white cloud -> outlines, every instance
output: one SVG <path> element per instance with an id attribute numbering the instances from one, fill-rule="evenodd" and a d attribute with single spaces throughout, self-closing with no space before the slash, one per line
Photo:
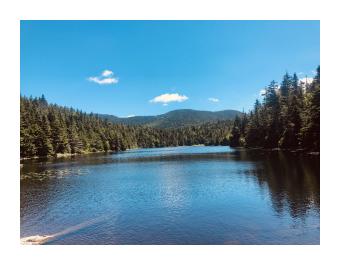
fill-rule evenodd
<path id="1" fill-rule="evenodd" d="M 116 78 L 101 78 L 103 79 L 96 77 L 89 77 L 88 80 L 92 82 L 94 82 L 101 85 L 106 84 L 114 84 L 118 83 L 118 79 Z"/>
<path id="2" fill-rule="evenodd" d="M 104 77 L 108 77 L 114 74 L 113 73 L 111 70 L 105 70 L 102 72 L 102 76 Z"/>
<path id="3" fill-rule="evenodd" d="M 135 114 L 131 114 L 126 117 L 128 118 L 137 116 Z"/>
<path id="4" fill-rule="evenodd" d="M 173 93 L 171 94 L 167 93 L 156 97 L 150 100 L 149 102 L 154 103 L 162 103 L 166 106 L 168 103 L 173 102 L 182 102 L 187 100 L 188 98 L 187 96 L 178 94 L 179 93 Z"/>
<path id="5" fill-rule="evenodd" d="M 313 80 L 313 78 L 311 77 L 304 77 L 306 78 L 301 78 L 299 79 L 301 87 L 304 89 L 308 88 L 307 87 L 307 84 L 311 84 Z"/>
<path id="6" fill-rule="evenodd" d="M 300 78 L 299 81 L 304 83 L 308 83 L 308 84 L 312 83 L 313 79 L 312 77 L 303 77 L 305 78 Z"/>
<path id="7" fill-rule="evenodd" d="M 217 98 L 210 97 L 212 98 L 208 98 L 208 102 L 209 101 L 216 103 L 219 102 L 219 99 Z"/>
<path id="8" fill-rule="evenodd" d="M 259 97 L 260 95 L 261 97 L 265 95 L 266 91 L 265 89 L 261 89 L 259 93 Z"/>
<path id="9" fill-rule="evenodd" d="M 101 85 L 114 84 L 118 83 L 118 81 L 119 81 L 117 77 L 114 77 L 114 73 L 110 70 L 104 70 L 100 76 L 90 77 L 89 76 L 88 81 L 96 83 Z"/>

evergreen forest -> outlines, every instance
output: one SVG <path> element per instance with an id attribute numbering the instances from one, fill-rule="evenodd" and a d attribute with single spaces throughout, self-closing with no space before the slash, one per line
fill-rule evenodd
<path id="1" fill-rule="evenodd" d="M 94 152 L 115 152 L 135 148 L 148 148 L 172 146 L 197 145 L 229 145 L 233 147 L 264 148 L 271 149 L 276 148 L 294 150 L 302 150 L 319 152 L 320 146 L 320 67 L 318 67 L 312 82 L 301 82 L 296 74 L 290 75 L 286 72 L 280 85 L 273 80 L 266 88 L 262 100 L 256 100 L 252 111 L 237 116 L 233 121 L 229 120 L 213 121 L 200 124 L 169 128 L 156 128 L 144 125 L 131 125 L 116 123 L 98 114 L 87 113 L 71 108 L 59 106 L 55 104 L 49 104 L 44 96 L 34 98 L 30 97 L 20 96 L 20 158 L 56 156 L 60 154 L 78 154 Z"/>

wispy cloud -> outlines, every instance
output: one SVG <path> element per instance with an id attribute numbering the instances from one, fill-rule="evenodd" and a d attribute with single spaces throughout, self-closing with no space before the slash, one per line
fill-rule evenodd
<path id="1" fill-rule="evenodd" d="M 126 117 L 128 118 L 137 116 L 135 114 L 131 114 Z"/>
<path id="2" fill-rule="evenodd" d="M 163 103 L 163 106 L 167 106 L 169 102 L 182 102 L 187 100 L 188 98 L 187 96 L 178 94 L 179 93 L 175 93 L 169 94 L 171 93 L 168 93 L 164 94 L 157 96 L 149 101 L 151 103 Z"/>
<path id="3" fill-rule="evenodd" d="M 96 83 L 102 85 L 115 84 L 119 82 L 118 77 L 115 77 L 113 72 L 110 70 L 104 70 L 101 74 L 100 76 L 89 77 L 88 80 L 88 81 Z"/>
<path id="4" fill-rule="evenodd" d="M 112 74 L 113 76 L 113 72 L 110 70 L 105 70 L 102 72 L 102 76 L 107 77 L 111 76 Z"/>
<path id="5" fill-rule="evenodd" d="M 218 98 L 215 98 L 212 97 L 208 98 L 208 102 L 209 101 L 216 103 L 220 101 Z"/>
<path id="6" fill-rule="evenodd" d="M 259 96 L 263 97 L 265 95 L 266 91 L 266 89 L 261 89 L 259 93 Z"/>
<path id="7" fill-rule="evenodd" d="M 312 83 L 313 79 L 312 77 L 303 77 L 305 78 L 300 78 L 299 81 L 304 83 L 307 84 L 305 83 L 309 84 Z"/>

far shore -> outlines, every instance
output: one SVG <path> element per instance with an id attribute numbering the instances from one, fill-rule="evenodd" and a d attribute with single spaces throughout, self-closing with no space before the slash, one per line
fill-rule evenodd
<path id="1" fill-rule="evenodd" d="M 130 148 L 125 150 L 115 151 L 97 151 L 93 152 L 73 153 L 59 153 L 53 156 L 42 156 L 28 157 L 20 158 L 20 161 L 31 160 L 49 158 L 65 158 L 79 156 L 93 154 L 111 154 L 119 152 L 129 151 L 130 150 L 142 149 L 144 148 L 137 147 L 135 148 Z M 273 148 L 251 147 L 231 147 L 236 149 L 251 150 L 256 150 L 270 152 L 280 151 L 287 152 L 303 154 L 319 156 L 320 152 L 311 151 L 302 149 L 293 149 Z M 193 147 L 204 146 L 216 146 L 214 145 L 195 144 L 197 145 L 189 145 Z M 182 146 L 165 146 L 163 147 L 149 147 L 152 148 L 157 148 L 176 147 L 184 147 Z M 219 145 L 217 146 L 221 146 L 223 145 Z"/>
<path id="2" fill-rule="evenodd" d="M 232 148 L 248 150 L 256 150 L 270 152 L 277 152 L 277 151 L 295 153 L 311 155 L 320 155 L 320 152 L 318 151 L 313 151 L 302 149 L 294 149 L 276 148 L 272 148 L 254 147 L 244 147 L 240 146 L 242 147 L 232 147 Z"/>
<path id="3" fill-rule="evenodd" d="M 46 158 L 64 158 L 78 156 L 93 154 L 108 153 L 116 153 L 113 151 L 106 151 L 108 152 L 102 151 L 94 151 L 96 152 L 91 152 L 73 153 L 59 153 L 55 155 L 51 156 L 42 156 L 26 157 L 20 158 L 20 161 L 27 160 L 41 159 Z"/>

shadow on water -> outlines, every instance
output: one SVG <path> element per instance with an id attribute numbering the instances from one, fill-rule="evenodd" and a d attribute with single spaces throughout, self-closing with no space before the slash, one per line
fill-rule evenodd
<path id="1" fill-rule="evenodd" d="M 255 161 L 254 166 L 251 170 L 243 173 L 256 177 L 257 184 L 262 188 L 268 187 L 270 194 L 274 210 L 279 214 L 283 213 L 287 207 L 292 217 L 295 218 L 299 217 L 303 218 L 311 208 L 320 212 L 320 160 L 319 156 L 311 156 L 279 151 L 272 152 L 255 150 L 241 150 L 234 152 L 237 158 L 243 161 Z"/>

